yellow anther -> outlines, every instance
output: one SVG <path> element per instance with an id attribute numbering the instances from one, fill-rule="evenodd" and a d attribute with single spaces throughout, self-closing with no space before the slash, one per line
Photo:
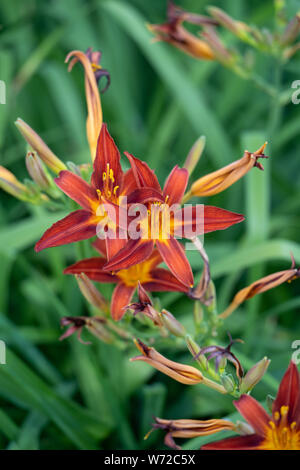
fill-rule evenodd
<path id="1" fill-rule="evenodd" d="M 116 197 L 116 193 L 119 188 L 119 186 L 115 186 L 114 191 L 113 189 L 113 193 Z"/>
<path id="2" fill-rule="evenodd" d="M 102 195 L 101 190 L 97 189 L 96 189 L 97 194 L 100 199 L 101 197 L 101 193 Z"/>
<path id="3" fill-rule="evenodd" d="M 287 415 L 289 408 L 288 406 L 281 406 L 280 411 L 282 416 L 283 416 Z"/>
<path id="4" fill-rule="evenodd" d="M 275 429 L 275 423 L 273 421 L 269 421 L 269 424 L 272 429 Z"/>
<path id="5" fill-rule="evenodd" d="M 107 176 L 105 171 L 104 173 L 103 171 L 103 181 L 105 181 Z"/>
<path id="6" fill-rule="evenodd" d="M 278 411 L 277 410 L 274 414 L 274 417 L 277 422 L 280 418 L 280 415 Z"/>

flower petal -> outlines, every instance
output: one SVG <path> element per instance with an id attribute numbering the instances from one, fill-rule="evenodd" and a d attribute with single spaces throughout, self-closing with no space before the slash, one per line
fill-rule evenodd
<path id="1" fill-rule="evenodd" d="M 161 192 L 160 186 L 154 171 L 150 169 L 148 165 L 144 162 L 138 159 L 128 152 L 124 152 L 130 162 L 136 182 L 136 183 L 139 188 L 144 187 L 150 187 L 157 190 L 157 191 Z"/>
<path id="2" fill-rule="evenodd" d="M 93 237 L 96 233 L 97 218 L 96 218 L 88 212 L 84 210 L 78 210 L 71 213 L 63 219 L 55 223 L 47 230 L 39 241 L 35 244 L 35 251 L 38 252 L 46 248 L 67 244 Z"/>
<path id="3" fill-rule="evenodd" d="M 248 395 L 242 395 L 240 399 L 234 402 L 235 407 L 237 408 L 240 413 L 251 426 L 258 435 L 264 437 L 269 422 L 271 418 L 268 414 L 264 409 L 255 399 Z"/>
<path id="4" fill-rule="evenodd" d="M 226 229 L 232 225 L 242 222 L 245 218 L 244 215 L 232 212 L 227 210 L 212 206 L 204 205 L 204 233 L 212 232 L 213 231 Z"/>
<path id="5" fill-rule="evenodd" d="M 152 280 L 143 284 L 143 286 L 146 290 L 150 292 L 163 291 L 188 292 L 189 289 L 184 285 L 170 272 L 163 268 L 157 268 L 152 270 L 151 274 L 152 276 Z"/>
<path id="6" fill-rule="evenodd" d="M 145 240 L 140 238 L 136 240 L 130 239 L 127 243 L 122 250 L 121 250 L 104 266 L 104 270 L 109 271 L 117 271 L 122 269 L 126 269 L 132 266 L 142 262 L 149 258 L 153 250 L 154 244 L 152 240 Z"/>
<path id="7" fill-rule="evenodd" d="M 111 313 L 112 317 L 115 321 L 119 321 L 123 317 L 126 312 L 126 307 L 130 302 L 135 291 L 136 287 L 129 287 L 122 283 L 119 283 L 115 288 L 112 296 L 111 307 Z"/>
<path id="8" fill-rule="evenodd" d="M 116 255 L 126 244 L 128 240 L 123 238 L 113 238 L 107 237 L 105 240 L 106 244 L 106 248 L 107 258 L 108 261 Z"/>
<path id="9" fill-rule="evenodd" d="M 177 279 L 189 288 L 192 287 L 194 282 L 193 275 L 190 265 L 187 259 L 183 247 L 175 238 L 171 237 L 163 241 L 159 240 L 156 241 L 157 247 L 164 261 Z"/>
<path id="10" fill-rule="evenodd" d="M 161 193 L 161 192 L 158 191 L 152 188 L 140 188 L 136 189 L 131 193 L 129 195 L 127 199 L 127 203 L 130 204 L 138 203 L 141 204 L 146 204 L 150 202 L 156 202 L 156 201 L 164 203 L 164 199 Z"/>
<path id="11" fill-rule="evenodd" d="M 102 269 L 105 263 L 106 263 L 106 259 L 98 257 L 91 257 L 93 258 L 88 258 L 75 263 L 71 265 L 64 270 L 64 274 L 79 274 L 84 273 L 92 280 L 104 283 L 110 283 L 117 282 L 118 278 L 106 272 Z"/>
<path id="12" fill-rule="evenodd" d="M 232 437 L 219 441 L 209 443 L 201 447 L 201 450 L 256 450 L 260 448 L 260 445 L 263 440 L 264 439 L 256 434 L 251 434 L 249 435 Z"/>
<path id="13" fill-rule="evenodd" d="M 103 173 L 107 172 L 108 164 L 111 171 L 112 169 L 114 181 L 115 186 L 119 185 L 120 186 L 122 185 L 123 173 L 120 162 L 120 154 L 118 149 L 114 141 L 109 133 L 107 129 L 107 125 L 103 122 L 101 129 L 98 140 L 97 145 L 96 157 L 94 163 L 94 170 L 92 176 L 91 181 L 94 187 L 101 190 L 103 186 Z"/>
<path id="14" fill-rule="evenodd" d="M 98 252 L 99 253 L 105 258 L 106 258 L 106 243 L 105 239 L 102 239 L 97 237 L 97 238 L 92 244 L 92 245 Z"/>
<path id="15" fill-rule="evenodd" d="M 294 362 L 291 361 L 288 368 L 283 377 L 281 381 L 275 401 L 273 403 L 272 412 L 279 411 L 282 406 L 289 406 L 288 414 L 288 418 L 289 422 L 296 421 L 300 424 L 300 380 L 299 373 L 297 367 Z"/>
<path id="16" fill-rule="evenodd" d="M 165 183 L 163 191 L 164 201 L 168 196 L 167 202 L 170 206 L 173 204 L 180 203 L 182 199 L 186 189 L 188 181 L 189 175 L 188 171 L 184 168 L 179 168 L 177 164 L 171 172 L 168 177 Z"/>
<path id="17" fill-rule="evenodd" d="M 67 195 L 85 209 L 91 210 L 93 206 L 99 204 L 98 197 L 96 191 L 87 183 L 79 176 L 69 171 L 64 170 L 60 172 L 59 176 L 54 180 L 57 186 Z"/>
<path id="18" fill-rule="evenodd" d="M 123 183 L 120 194 L 123 196 L 130 194 L 133 191 L 137 188 L 136 180 L 134 176 L 134 174 L 132 168 L 130 168 L 124 175 L 123 179 Z"/>

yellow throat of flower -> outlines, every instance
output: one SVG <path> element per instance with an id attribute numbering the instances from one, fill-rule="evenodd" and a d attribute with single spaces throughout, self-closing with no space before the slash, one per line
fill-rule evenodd
<path id="1" fill-rule="evenodd" d="M 131 287 L 138 287 L 138 280 L 142 284 L 146 282 L 150 282 L 152 278 L 150 273 L 151 265 L 147 260 L 145 262 L 135 265 L 127 269 L 121 270 L 118 272 L 116 274 L 126 286 Z"/>
<path id="2" fill-rule="evenodd" d="M 267 427 L 265 439 L 262 443 L 260 447 L 263 450 L 300 450 L 300 431 L 297 427 L 297 423 L 295 421 L 291 423 L 288 422 L 288 416 L 289 406 L 281 406 L 280 411 L 276 411 L 273 415 L 273 419 L 269 423 L 268 427 Z"/>

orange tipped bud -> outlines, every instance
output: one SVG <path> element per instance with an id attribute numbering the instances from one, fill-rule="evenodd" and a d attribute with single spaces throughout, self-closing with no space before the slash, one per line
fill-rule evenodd
<path id="1" fill-rule="evenodd" d="M 26 123 L 22 119 L 18 118 L 15 124 L 22 135 L 35 152 L 36 151 L 41 159 L 53 172 L 57 174 L 61 171 L 67 169 L 66 165 L 59 159 L 55 155 L 50 149 L 36 132 Z"/>
<path id="2" fill-rule="evenodd" d="M 98 62 L 100 61 L 101 56 L 101 52 L 94 52 L 90 49 L 85 53 L 78 50 L 71 51 L 66 57 L 65 62 L 70 62 L 67 70 L 71 71 L 76 62 L 80 62 L 84 68 L 85 80 L 85 91 L 88 114 L 86 124 L 87 137 L 90 149 L 92 160 L 94 160 L 96 156 L 97 141 L 101 128 L 103 119 L 100 95 L 98 88 L 97 80 L 99 80 L 101 75 L 105 74 L 109 83 L 109 75 L 107 71 L 102 69 Z"/>
<path id="3" fill-rule="evenodd" d="M 256 152 L 252 153 L 245 151 L 242 158 L 230 164 L 195 181 L 191 187 L 190 194 L 194 196 L 211 196 L 220 193 L 229 187 L 241 178 L 255 166 L 262 170 L 263 170 L 263 166 L 258 161 L 259 158 L 269 158 L 263 153 L 267 143 L 264 143 Z"/>
<path id="4" fill-rule="evenodd" d="M 295 268 L 293 259 L 293 264 L 290 269 L 279 272 L 274 273 L 260 279 L 254 282 L 248 286 L 238 292 L 235 296 L 233 300 L 226 310 L 220 315 L 220 318 L 226 318 L 240 305 L 246 300 L 251 298 L 254 296 L 269 290 L 278 286 L 286 282 L 290 282 L 295 279 L 300 277 L 300 268 Z"/>
<path id="5" fill-rule="evenodd" d="M 253 389 L 256 384 L 260 381 L 266 372 L 270 363 L 270 360 L 266 357 L 264 357 L 264 358 L 253 366 L 246 374 L 241 381 L 240 390 L 241 393 L 247 393 Z"/>
<path id="6" fill-rule="evenodd" d="M 5 191 L 15 197 L 21 200 L 26 201 L 30 200 L 30 194 L 27 187 L 22 183 L 8 170 L 2 166 L 0 166 L 0 187 Z"/>
<path id="7" fill-rule="evenodd" d="M 95 307 L 100 310 L 104 312 L 108 312 L 109 308 L 106 300 L 91 281 L 86 274 L 82 273 L 81 274 L 75 275 L 78 285 L 82 293 L 88 302 Z"/>
<path id="8" fill-rule="evenodd" d="M 194 385 L 203 382 L 205 379 L 201 372 L 197 369 L 191 366 L 181 364 L 170 360 L 166 358 L 155 350 L 154 348 L 146 346 L 142 341 L 136 339 L 135 343 L 137 347 L 143 355 L 132 358 L 131 361 L 135 361 L 139 360 L 147 363 L 156 369 L 177 381 L 184 384 L 189 385 Z"/>
<path id="9" fill-rule="evenodd" d="M 240 37 L 246 32 L 250 31 L 250 27 L 246 24 L 242 22 L 238 21 L 234 19 L 221 9 L 216 7 L 208 7 L 208 11 L 212 16 L 214 18 L 223 26 L 237 36 Z"/>
<path id="10" fill-rule="evenodd" d="M 155 422 L 153 425 L 153 429 L 161 429 L 167 432 L 164 441 L 165 445 L 175 449 L 179 449 L 181 448 L 174 443 L 174 438 L 192 438 L 201 436 L 205 436 L 217 433 L 221 431 L 230 430 L 235 430 L 235 424 L 230 421 L 221 419 L 199 420 L 186 419 L 172 420 L 166 420 L 155 417 Z"/>
<path id="11" fill-rule="evenodd" d="M 210 46 L 203 40 L 188 32 L 182 25 L 184 21 L 200 25 L 211 24 L 215 24 L 215 21 L 211 18 L 200 15 L 193 14 L 185 11 L 177 7 L 170 1 L 167 12 L 168 20 L 165 24 L 147 24 L 149 30 L 154 33 L 157 41 L 164 41 L 169 43 L 191 56 L 198 59 L 210 60 L 214 60 L 214 54 Z"/>

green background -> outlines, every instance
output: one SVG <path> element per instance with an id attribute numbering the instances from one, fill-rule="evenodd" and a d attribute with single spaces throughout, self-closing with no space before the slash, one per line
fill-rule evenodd
<path id="1" fill-rule="evenodd" d="M 165 20 L 166 2 L 161 0 L 95 0 L 33 1 L 3 0 L 0 6 L 0 79 L 5 81 L 7 90 L 6 105 L 0 105 L 0 164 L 8 168 L 21 179 L 27 178 L 24 156 L 27 148 L 13 123 L 19 116 L 32 126 L 63 161 L 88 162 L 90 157 L 85 133 L 86 110 L 82 69 L 78 64 L 70 75 L 64 62 L 67 52 L 76 49 L 85 50 L 89 47 L 103 52 L 102 65 L 111 73 L 111 87 L 102 97 L 104 118 L 121 151 L 127 150 L 148 163 L 157 173 L 161 184 L 175 164 L 182 165 L 191 146 L 200 135 L 206 135 L 206 149 L 193 174 L 193 180 L 240 157 L 244 149 L 255 151 L 265 140 L 270 141 L 266 151 L 272 157 L 264 163 L 265 173 L 256 169 L 225 192 L 200 201 L 246 214 L 246 222 L 226 231 L 208 235 L 205 240 L 217 289 L 219 310 L 225 309 L 236 291 L 259 277 L 275 271 L 289 268 L 291 250 L 300 265 L 299 220 L 300 192 L 299 152 L 300 107 L 289 102 L 281 109 L 276 100 L 250 82 L 239 78 L 216 62 L 196 61 L 166 44 L 151 43 L 151 35 L 145 27 L 146 22 L 160 23 Z M 231 398 L 198 386 L 184 387 L 143 364 L 130 363 L 128 359 L 137 353 L 132 345 L 123 350 L 93 340 L 93 346 L 82 346 L 74 337 L 59 343 L 61 317 L 67 315 L 87 315 L 88 309 L 73 278 L 63 276 L 62 269 L 75 260 L 74 246 L 54 248 L 35 255 L 33 245 L 58 215 L 23 203 L 1 192 L 0 207 L 0 336 L 7 344 L 7 365 L 0 365 L 0 447 L 14 449 L 121 449 L 162 448 L 163 435 L 157 431 L 145 442 L 142 437 L 150 429 L 153 414 L 165 418 L 206 418 L 226 416 L 234 411 Z M 227 320 L 220 344 L 226 344 L 225 329 L 246 342 L 233 348 L 246 368 L 266 355 L 272 359 L 268 374 L 254 391 L 254 396 L 262 401 L 268 392 L 273 395 L 291 357 L 293 340 L 300 339 L 300 281 L 294 281 L 247 302 Z M 245 22 L 273 28 L 273 1 L 219 1 L 183 0 L 177 4 L 190 11 L 201 13 L 212 3 Z M 288 92 L 294 80 L 300 79 L 300 52 L 280 71 L 274 59 L 262 54 L 254 54 L 256 72 L 269 84 Z M 163 306 L 188 325 L 192 316 L 192 302 L 183 296 L 166 294 L 160 296 Z M 178 351 L 172 352 L 172 341 L 161 351 L 171 357 L 192 364 L 191 356 L 173 339 Z M 247 48 L 223 29 L 221 34 L 225 42 L 246 52 Z M 202 265 L 197 256 L 190 256 L 194 272 L 201 271 Z M 300 1 L 288 2 L 290 16 L 300 9 Z M 206 440 L 196 439 L 186 443 L 185 448 L 197 448 Z"/>

